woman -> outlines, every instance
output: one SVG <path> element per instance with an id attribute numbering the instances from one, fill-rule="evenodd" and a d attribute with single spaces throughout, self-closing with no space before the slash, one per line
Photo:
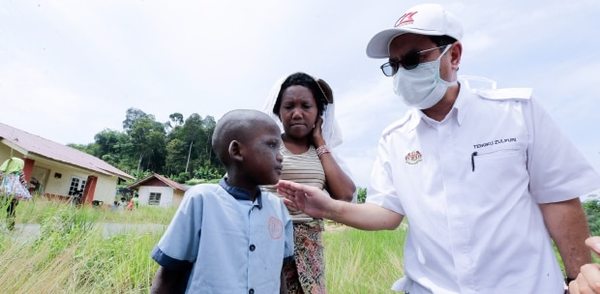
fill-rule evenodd
<path id="1" fill-rule="evenodd" d="M 24 167 L 24 162 L 22 158 L 12 157 L 3 162 L 0 166 L 0 207 L 6 207 L 7 217 L 7 226 L 8 230 L 14 230 L 16 217 L 16 208 L 20 199 L 26 200 L 31 198 L 31 195 L 27 189 L 28 185 L 23 173 Z"/>
<path id="2" fill-rule="evenodd" d="M 284 158 L 281 179 L 289 180 L 325 189 L 335 199 L 351 201 L 355 190 L 355 185 L 331 152 L 331 148 L 341 144 L 341 134 L 334 120 L 333 97 L 331 89 L 324 80 L 314 78 L 304 73 L 294 73 L 276 85 L 275 90 L 267 104 L 265 111 L 274 116 L 283 128 L 281 152 Z M 324 266 L 324 255 L 321 234 L 325 226 L 321 219 L 314 219 L 290 208 L 294 224 L 295 252 L 293 261 L 284 263 L 283 272 L 288 293 L 326 293 Z M 266 187 L 267 190 L 274 191 L 273 187 Z"/>

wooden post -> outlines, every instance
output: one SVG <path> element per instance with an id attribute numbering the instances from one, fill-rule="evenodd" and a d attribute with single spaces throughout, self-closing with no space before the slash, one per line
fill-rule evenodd
<path id="1" fill-rule="evenodd" d="M 31 159 L 27 158 L 25 158 L 24 161 L 24 165 L 23 174 L 25 179 L 29 184 L 34 166 L 35 161 Z"/>
<path id="2" fill-rule="evenodd" d="M 95 176 L 91 175 L 87 177 L 86 184 L 84 188 L 83 195 L 82 194 L 83 199 L 82 203 L 90 203 L 93 201 L 94 197 L 97 180 L 98 178 Z"/>

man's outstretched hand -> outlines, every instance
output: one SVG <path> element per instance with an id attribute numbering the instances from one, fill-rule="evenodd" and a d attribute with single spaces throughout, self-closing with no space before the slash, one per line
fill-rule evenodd
<path id="1" fill-rule="evenodd" d="M 335 200 L 331 199 L 325 192 L 315 187 L 300 184 L 284 180 L 280 180 L 277 186 L 278 193 L 284 197 L 284 202 L 289 208 L 300 210 L 312 217 L 317 218 L 329 218 L 335 202 Z"/>

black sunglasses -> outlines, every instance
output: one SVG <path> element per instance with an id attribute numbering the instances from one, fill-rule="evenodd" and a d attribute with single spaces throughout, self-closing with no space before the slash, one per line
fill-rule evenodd
<path id="1" fill-rule="evenodd" d="M 422 55 L 428 52 L 439 49 L 443 49 L 450 44 L 445 44 L 447 45 L 443 45 L 419 51 L 411 51 L 405 55 L 401 60 L 392 60 L 380 66 L 382 71 L 385 76 L 390 77 L 396 74 L 400 66 L 407 70 L 411 70 L 417 67 L 421 62 Z"/>

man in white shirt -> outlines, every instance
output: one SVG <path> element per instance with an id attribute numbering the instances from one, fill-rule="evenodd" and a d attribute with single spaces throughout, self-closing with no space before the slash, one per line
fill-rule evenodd
<path id="1" fill-rule="evenodd" d="M 564 278 L 553 252 L 552 240 L 556 244 L 565 266 L 567 279 L 576 278 L 580 266 L 592 260 L 583 242 L 588 235 L 587 221 L 578 196 L 600 187 L 600 178 L 531 96 L 531 89 L 471 89 L 467 82 L 457 78 L 462 52 L 462 27 L 457 18 L 437 4 L 423 4 L 410 8 L 395 23 L 393 28 L 381 31 L 372 38 L 367 47 L 367 56 L 374 58 L 389 58 L 381 68 L 386 76 L 394 76 L 394 91 L 413 109 L 403 118 L 389 126 L 382 134 L 368 192 L 367 203 L 361 205 L 334 201 L 311 188 L 288 182 L 279 182 L 280 193 L 287 196 L 291 205 L 295 205 L 313 217 L 324 217 L 365 230 L 396 229 L 406 215 L 409 221 L 404 258 L 406 275 L 392 286 L 393 290 L 417 293 L 564 293 Z"/>

